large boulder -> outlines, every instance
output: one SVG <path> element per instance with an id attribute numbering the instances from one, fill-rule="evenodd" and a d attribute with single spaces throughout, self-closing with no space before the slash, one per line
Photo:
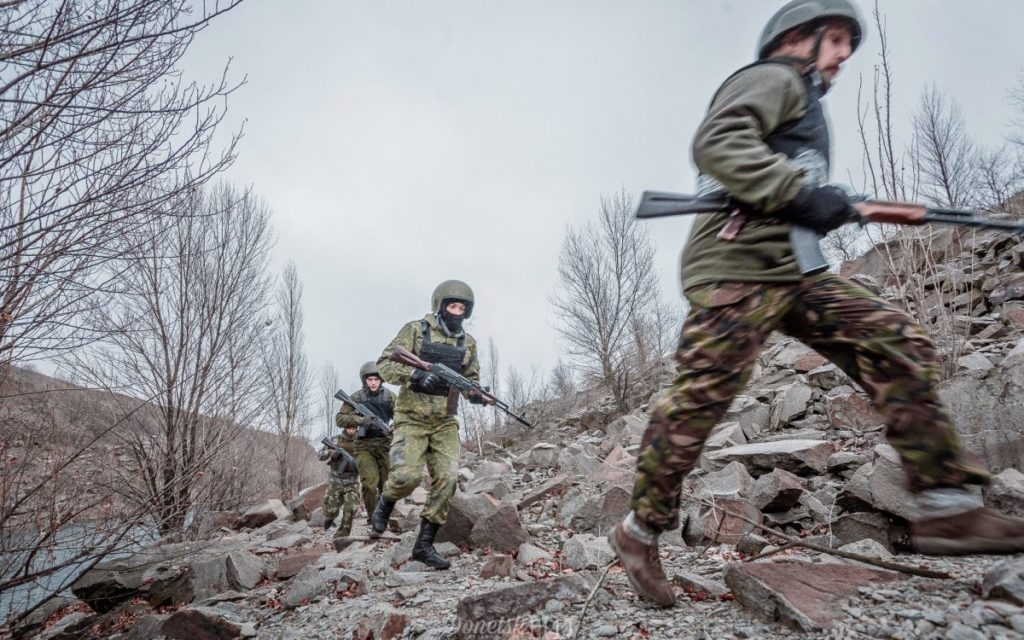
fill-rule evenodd
<path id="1" fill-rule="evenodd" d="M 571 574 L 543 580 L 518 584 L 482 593 L 475 593 L 460 600 L 457 607 L 459 638 L 468 639 L 505 637 L 513 629 L 521 627 L 529 615 L 545 608 L 552 601 L 559 601 L 565 606 L 585 601 L 592 587 L 591 582 L 582 574 Z"/>
<path id="2" fill-rule="evenodd" d="M 288 506 L 293 516 L 297 520 L 308 520 L 316 509 L 321 508 L 327 490 L 328 484 L 325 482 L 303 489 L 296 497 L 289 501 Z"/>
<path id="3" fill-rule="evenodd" d="M 501 504 L 483 494 L 470 494 L 456 491 L 449 504 L 448 516 L 445 523 L 440 529 L 436 537 L 436 542 L 451 542 L 457 545 L 465 545 L 470 543 L 470 536 L 476 523 L 482 520 L 496 511 Z"/>
<path id="4" fill-rule="evenodd" d="M 280 519 L 288 518 L 292 515 L 292 511 L 285 506 L 281 500 L 275 498 L 267 500 L 261 503 L 251 506 L 242 513 L 236 524 L 237 528 L 258 528 Z"/>
<path id="5" fill-rule="evenodd" d="M 783 440 L 772 442 L 748 444 L 731 447 L 709 453 L 704 457 L 713 468 L 721 468 L 734 461 L 740 462 L 755 476 L 780 468 L 798 475 L 815 475 L 826 471 L 828 458 L 835 451 L 833 446 L 829 441 L 815 440 Z"/>
<path id="6" fill-rule="evenodd" d="M 523 469 L 528 470 L 536 468 L 540 468 L 553 469 L 558 467 L 559 462 L 560 448 L 553 444 L 542 442 L 535 445 L 529 450 L 517 457 L 514 462 L 515 466 L 519 469 Z"/>
<path id="7" fill-rule="evenodd" d="M 979 456 L 992 471 L 998 472 L 1008 468 L 1024 468 L 1024 339 L 1022 339 L 1001 364 L 983 377 L 976 375 L 958 375 L 944 382 L 940 388 L 940 396 L 949 409 L 964 446 L 970 451 Z"/>
<path id="8" fill-rule="evenodd" d="M 514 504 L 504 503 L 493 513 L 488 515 L 476 523 L 469 536 L 469 541 L 473 546 L 481 548 L 489 548 L 501 552 L 511 552 L 517 550 L 520 544 L 531 541 L 530 535 L 524 530 L 518 512 Z"/>

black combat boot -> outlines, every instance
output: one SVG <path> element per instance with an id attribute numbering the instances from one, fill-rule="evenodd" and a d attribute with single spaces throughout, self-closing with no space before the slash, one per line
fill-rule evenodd
<path id="1" fill-rule="evenodd" d="M 385 499 L 381 494 L 371 517 L 371 529 L 369 537 L 374 538 L 380 538 L 387 529 L 392 511 L 396 503 Z"/>
<path id="2" fill-rule="evenodd" d="M 324 531 L 326 531 L 331 528 L 334 524 L 334 520 L 335 519 L 331 518 L 330 519 L 326 519 L 323 526 Z"/>
<path id="3" fill-rule="evenodd" d="M 441 525 L 422 519 L 418 537 L 413 548 L 412 555 L 412 559 L 419 561 L 435 569 L 446 569 L 450 568 L 450 562 L 444 557 L 437 552 L 433 545 L 433 542 L 437 532 Z"/>

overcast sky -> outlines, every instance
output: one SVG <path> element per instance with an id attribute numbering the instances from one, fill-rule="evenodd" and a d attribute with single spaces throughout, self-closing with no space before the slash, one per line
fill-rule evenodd
<path id="1" fill-rule="evenodd" d="M 226 177 L 254 188 L 271 206 L 276 233 L 275 269 L 294 259 L 305 287 L 307 351 L 314 366 L 330 360 L 350 387 L 362 362 L 375 358 L 403 324 L 428 312 L 431 290 L 443 279 L 460 278 L 472 285 L 478 298 L 471 331 L 484 348 L 491 337 L 499 348 L 502 367 L 551 369 L 560 350 L 547 297 L 556 289 L 558 253 L 566 227 L 593 220 L 602 196 L 624 188 L 634 195 L 645 189 L 691 191 L 694 179 L 688 144 L 714 90 L 729 73 L 752 60 L 756 39 L 765 21 L 783 2 L 663 0 L 510 0 L 302 1 L 249 0 L 201 33 L 188 57 L 187 75 L 210 81 L 230 56 L 233 76 L 249 80 L 230 100 L 226 127 L 246 127 L 239 158 Z M 960 104 L 972 132 L 982 144 L 1001 144 L 1014 117 L 1007 96 L 1024 63 L 1024 3 L 1008 0 L 883 2 L 896 82 L 897 131 L 906 134 L 921 89 L 930 82 Z M 869 24 L 865 44 L 847 64 L 825 102 L 833 125 L 834 181 L 860 175 L 861 159 L 855 124 L 859 77 L 869 87 L 879 51 L 877 28 Z M 688 220 L 650 221 L 664 295 L 679 300 L 676 262 L 688 229 Z M 868 19 L 872 5 L 860 4 Z"/>

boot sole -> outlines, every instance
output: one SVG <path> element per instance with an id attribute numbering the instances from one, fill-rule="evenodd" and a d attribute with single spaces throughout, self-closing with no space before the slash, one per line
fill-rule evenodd
<path id="1" fill-rule="evenodd" d="M 916 552 L 925 555 L 949 556 L 960 555 L 979 555 L 990 554 L 1001 555 L 1024 552 L 1024 537 L 997 538 L 979 537 L 967 537 L 955 539 L 939 537 L 914 537 L 912 541 Z"/>
<path id="2" fill-rule="evenodd" d="M 625 566 L 621 559 L 622 553 L 616 541 L 613 529 L 607 537 L 610 546 L 615 553 L 618 561 L 630 583 L 636 592 L 646 600 L 664 608 L 669 608 L 675 606 L 676 600 L 674 599 L 670 602 L 663 602 L 653 597 L 643 588 L 639 586 Z"/>

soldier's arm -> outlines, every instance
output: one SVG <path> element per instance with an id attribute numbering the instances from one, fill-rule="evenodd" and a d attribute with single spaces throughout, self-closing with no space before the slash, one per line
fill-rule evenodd
<path id="1" fill-rule="evenodd" d="M 692 150 L 695 163 L 701 171 L 720 182 L 732 196 L 765 212 L 774 211 L 794 197 L 803 183 L 803 170 L 791 163 L 785 155 L 771 150 L 764 139 L 783 124 L 801 117 L 806 109 L 806 89 L 797 71 L 780 64 L 762 64 L 739 73 L 724 86 L 715 97 L 695 137 Z"/>
<path id="2" fill-rule="evenodd" d="M 336 426 L 343 428 L 353 426 L 358 426 L 362 419 L 362 417 L 355 413 L 354 408 L 343 402 L 335 418 Z M 356 401 L 362 401 L 357 391 L 348 394 Z"/>
<path id="3" fill-rule="evenodd" d="M 318 459 L 321 461 L 326 461 L 330 458 L 331 454 L 331 450 L 326 447 L 321 447 L 318 453 Z"/>
<path id="4" fill-rule="evenodd" d="M 420 323 L 417 321 L 406 324 L 384 350 L 376 363 L 384 382 L 398 386 L 406 385 L 414 370 L 412 367 L 392 361 L 390 357 L 395 348 L 400 346 L 416 354 L 416 340 L 420 330 Z"/>

